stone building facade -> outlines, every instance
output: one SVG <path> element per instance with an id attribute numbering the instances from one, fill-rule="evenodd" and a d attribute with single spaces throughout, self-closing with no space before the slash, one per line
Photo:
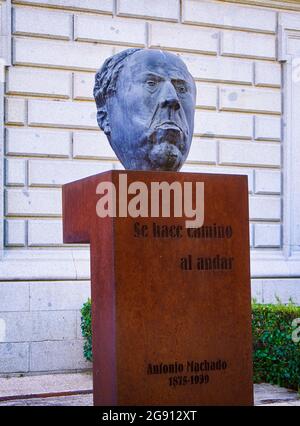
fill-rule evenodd
<path id="1" fill-rule="evenodd" d="M 61 184 L 109 169 L 121 167 L 103 134 L 98 129 L 92 91 L 95 72 L 107 57 L 127 47 L 145 47 L 167 49 L 181 56 L 195 78 L 198 91 L 194 141 L 184 171 L 247 174 L 249 184 L 252 293 L 256 300 L 265 303 L 292 299 L 300 305 L 300 118 L 300 1 L 254 0 L 227 1 L 191 0 L 0 0 L 0 103 L 1 139 L 0 210 L 0 374 L 74 370 L 90 367 L 83 359 L 79 309 L 90 294 L 89 250 L 87 246 L 66 246 L 62 245 Z"/>

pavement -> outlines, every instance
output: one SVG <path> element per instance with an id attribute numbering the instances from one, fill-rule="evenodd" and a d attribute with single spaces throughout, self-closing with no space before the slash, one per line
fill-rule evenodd
<path id="1" fill-rule="evenodd" d="M 0 406 L 92 406 L 92 376 L 90 372 L 83 373 L 50 374 L 16 377 L 0 377 Z M 254 395 L 255 405 L 260 406 L 300 406 L 300 396 L 297 392 L 269 384 L 256 384 L 254 387 Z"/>

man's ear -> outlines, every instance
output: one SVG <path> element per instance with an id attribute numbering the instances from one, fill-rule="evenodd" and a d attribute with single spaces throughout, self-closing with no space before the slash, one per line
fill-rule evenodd
<path id="1" fill-rule="evenodd" d="M 107 137 L 109 137 L 111 133 L 111 131 L 108 118 L 108 114 L 105 106 L 100 106 L 102 107 L 98 107 L 97 114 L 97 120 L 99 127 L 103 130 Z"/>

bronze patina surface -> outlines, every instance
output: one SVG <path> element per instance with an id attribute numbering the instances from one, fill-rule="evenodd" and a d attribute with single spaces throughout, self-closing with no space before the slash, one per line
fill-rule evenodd
<path id="1" fill-rule="evenodd" d="M 193 78 L 182 59 L 178 56 L 169 52 L 153 49 L 130 48 L 117 53 L 106 60 L 95 76 L 94 96 L 96 101 L 98 125 L 106 135 L 111 146 L 118 158 L 126 169 L 137 170 L 161 170 L 176 171 L 181 168 L 189 152 L 193 134 L 196 97 L 196 86 Z"/>

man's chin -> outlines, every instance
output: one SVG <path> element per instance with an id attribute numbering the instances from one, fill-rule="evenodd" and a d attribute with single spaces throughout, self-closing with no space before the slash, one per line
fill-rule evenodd
<path id="1" fill-rule="evenodd" d="M 153 170 L 157 170 L 174 171 L 178 170 L 181 166 L 183 162 L 183 156 L 181 152 L 175 145 L 168 142 L 163 142 L 158 144 L 154 145 L 149 154 L 149 160 L 151 164 Z"/>
<path id="2" fill-rule="evenodd" d="M 186 135 L 182 131 L 179 127 L 173 126 L 167 124 L 164 126 L 158 127 L 153 131 L 151 133 L 147 138 L 149 142 L 155 145 L 157 144 L 159 145 L 163 143 L 168 143 L 176 146 L 182 151 L 184 150 L 185 146 Z"/>

